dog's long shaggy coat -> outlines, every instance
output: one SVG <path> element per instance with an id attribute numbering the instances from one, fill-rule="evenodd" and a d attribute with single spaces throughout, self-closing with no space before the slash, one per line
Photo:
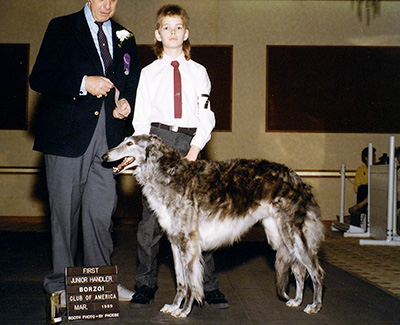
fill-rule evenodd
<path id="1" fill-rule="evenodd" d="M 143 188 L 143 193 L 157 216 L 160 224 L 167 234 L 172 247 L 177 283 L 177 290 L 173 303 L 164 307 L 160 310 L 175 317 L 185 317 L 190 313 L 194 299 L 201 304 L 203 299 L 203 268 L 201 262 L 202 251 L 212 250 L 236 241 L 255 224 L 260 221 L 263 226 L 269 243 L 276 252 L 275 264 L 278 294 L 287 300 L 287 306 L 296 307 L 302 303 L 305 278 L 307 271 L 312 280 L 314 291 L 313 303 L 304 308 L 306 313 L 316 313 L 322 308 L 322 283 L 324 273 L 319 263 L 317 253 L 324 237 L 319 208 L 313 197 L 310 186 L 306 185 L 294 171 L 283 165 L 263 160 L 251 160 L 239 159 L 219 162 L 200 160 L 192 163 L 184 159 L 177 150 L 165 144 L 157 136 L 129 136 L 118 146 L 108 151 L 102 158 L 106 161 L 114 161 L 125 158 L 123 162 L 115 169 L 116 174 L 134 166 L 134 175 Z M 294 299 L 290 299 L 286 293 L 290 270 L 294 274 L 296 281 L 296 294 Z"/>

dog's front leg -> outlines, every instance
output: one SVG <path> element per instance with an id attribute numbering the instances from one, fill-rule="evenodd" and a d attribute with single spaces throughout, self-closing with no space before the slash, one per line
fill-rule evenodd
<path id="1" fill-rule="evenodd" d="M 187 282 L 185 281 L 184 268 L 182 264 L 182 258 L 180 250 L 178 246 L 171 241 L 171 247 L 173 255 L 177 286 L 176 293 L 172 304 L 165 304 L 161 310 L 161 312 L 170 314 L 175 317 L 179 313 L 182 302 L 187 293 Z"/>
<path id="2" fill-rule="evenodd" d="M 202 252 L 200 246 L 198 232 L 192 232 L 189 236 L 187 243 L 187 249 L 182 252 L 184 262 L 183 265 L 184 269 L 184 273 L 187 285 L 187 293 L 182 307 L 180 313 L 180 317 L 186 317 L 191 311 L 194 300 L 195 300 L 201 305 L 203 301 L 204 296 L 203 281 L 203 277 L 204 269 L 202 263 Z"/>

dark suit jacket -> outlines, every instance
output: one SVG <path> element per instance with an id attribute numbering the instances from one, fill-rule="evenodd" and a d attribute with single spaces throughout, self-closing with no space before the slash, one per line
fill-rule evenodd
<path id="1" fill-rule="evenodd" d="M 83 76 L 103 76 L 102 65 L 87 23 L 83 10 L 70 15 L 56 18 L 50 22 L 45 34 L 40 50 L 29 79 L 31 88 L 41 94 L 42 98 L 38 113 L 38 125 L 33 149 L 50 154 L 72 157 L 82 156 L 88 146 L 93 135 L 103 101 L 105 101 L 107 139 L 109 148 L 116 146 L 126 135 L 126 121 L 117 119 L 112 116 L 112 112 L 115 107 L 114 94 L 114 88 L 109 92 L 107 97 L 98 98 L 89 94 L 82 96 L 78 95 Z M 137 56 L 134 36 L 122 42 L 122 45 L 115 32 L 125 28 L 111 20 L 113 40 L 113 65 L 111 74 L 109 78 L 120 91 L 120 98 L 128 99 L 133 112 L 137 87 L 140 71 Z M 124 56 L 127 52 L 131 58 L 129 73 L 124 74 Z"/>

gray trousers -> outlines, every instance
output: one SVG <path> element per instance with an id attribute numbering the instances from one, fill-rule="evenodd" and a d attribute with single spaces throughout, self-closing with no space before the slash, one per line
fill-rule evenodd
<path id="1" fill-rule="evenodd" d="M 143 207 L 142 218 L 138 226 L 137 238 L 138 244 L 138 255 L 139 263 L 136 272 L 135 278 L 137 288 L 145 285 L 151 288 L 156 288 L 158 278 L 157 271 L 157 257 L 159 250 L 159 242 L 163 234 L 156 217 L 148 206 L 147 200 L 143 197 Z M 166 143 L 178 149 L 182 155 L 186 155 L 190 148 L 191 136 L 185 134 L 172 132 L 162 129 L 151 127 L 150 133 L 157 135 Z M 218 281 L 213 275 L 215 267 L 212 253 L 203 253 L 204 265 L 204 290 L 207 291 L 218 289 Z"/>
<path id="2" fill-rule="evenodd" d="M 65 289 L 64 267 L 74 267 L 77 250 L 79 222 L 81 216 L 83 239 L 83 260 L 84 266 L 102 266 L 111 264 L 111 255 L 113 251 L 113 244 L 111 236 L 112 221 L 111 217 L 115 209 L 117 201 L 116 186 L 116 181 L 111 168 L 102 167 L 102 156 L 108 149 L 105 131 L 105 123 L 104 108 L 102 108 L 96 129 L 90 144 L 85 153 L 81 157 L 73 158 L 45 154 L 45 159 L 47 183 L 48 187 L 51 218 L 53 270 L 45 279 L 44 284 L 45 290 L 49 293 Z"/>

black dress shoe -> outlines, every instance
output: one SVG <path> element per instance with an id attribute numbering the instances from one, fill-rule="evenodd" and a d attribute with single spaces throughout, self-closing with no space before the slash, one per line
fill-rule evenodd
<path id="1" fill-rule="evenodd" d="M 142 286 L 137 289 L 130 302 L 130 307 L 133 308 L 142 308 L 147 307 L 154 302 L 154 297 L 156 289 L 157 288 L 150 288 L 146 286 Z"/>
<path id="2" fill-rule="evenodd" d="M 214 308 L 220 309 L 224 309 L 229 308 L 229 304 L 225 297 L 223 293 L 216 289 L 216 290 L 205 292 L 205 300 L 207 304 Z"/>

